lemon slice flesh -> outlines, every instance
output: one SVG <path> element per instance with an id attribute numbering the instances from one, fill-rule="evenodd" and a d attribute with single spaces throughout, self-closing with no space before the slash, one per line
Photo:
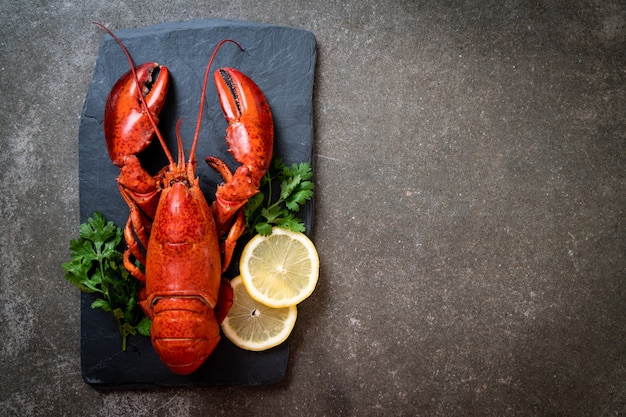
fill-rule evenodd
<path id="1" fill-rule="evenodd" d="M 279 227 L 274 227 L 270 236 L 255 235 L 243 249 L 240 262 L 240 271 L 243 282 L 251 297 L 256 300 L 270 307 L 278 308 L 296 305 L 311 295 L 317 283 L 319 275 L 319 258 L 313 242 L 303 233 L 295 232 Z"/>
<path id="2" fill-rule="evenodd" d="M 272 308 L 255 301 L 249 295 L 239 275 L 230 282 L 233 289 L 233 304 L 228 314 L 221 325 L 225 336 L 240 348 L 253 351 L 261 351 L 277 346 L 286 340 L 294 327 L 297 315 L 297 310 L 295 306 L 283 308 Z"/>

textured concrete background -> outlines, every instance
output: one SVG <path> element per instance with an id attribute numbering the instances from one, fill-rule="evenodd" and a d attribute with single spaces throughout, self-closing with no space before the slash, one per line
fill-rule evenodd
<path id="1" fill-rule="evenodd" d="M 135 416 L 139 415 L 440 416 L 626 416 L 626 228 L 624 217 L 626 185 L 626 5 L 616 1 L 327 1 L 64 1 L 4 0 L 0 5 L 0 129 L 2 178 L 0 242 L 0 415 Z M 114 28 L 140 27 L 164 21 L 220 17 L 304 28 L 316 34 L 319 54 L 314 98 L 316 138 L 315 152 L 317 193 L 314 237 L 322 260 L 320 285 L 312 297 L 301 305 L 286 381 L 264 388 L 171 389 L 159 391 L 99 393 L 81 380 L 79 356 L 79 293 L 64 281 L 60 263 L 69 257 L 68 242 L 78 231 L 78 122 L 103 32 L 89 22 L 96 19 Z"/>

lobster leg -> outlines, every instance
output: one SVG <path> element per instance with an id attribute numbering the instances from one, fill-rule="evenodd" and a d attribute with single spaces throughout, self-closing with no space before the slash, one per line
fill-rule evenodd
<path id="1" fill-rule="evenodd" d="M 131 258 L 131 256 L 138 260 L 140 264 L 145 265 L 146 261 L 144 253 L 148 245 L 148 233 L 146 225 L 150 222 L 140 210 L 131 197 L 127 193 L 125 189 L 120 184 L 119 188 L 122 196 L 129 206 L 130 212 L 124 231 L 124 237 L 127 244 L 123 259 L 125 267 L 132 276 L 145 283 L 145 276 L 141 270 L 137 267 Z M 142 247 L 141 249 L 135 238 L 135 234 Z"/>
<path id="2" fill-rule="evenodd" d="M 232 259 L 232 257 L 237 241 L 242 234 L 245 230 L 245 220 L 244 213 L 243 209 L 240 209 L 236 218 L 229 230 L 228 234 L 226 238 L 223 243 L 222 273 L 224 273 L 228 268 Z"/>
<path id="3" fill-rule="evenodd" d="M 138 158 L 134 155 L 130 155 L 125 158 L 125 163 L 120 170 L 120 174 L 117 180 L 120 193 L 129 207 L 130 213 L 124 230 L 124 234 L 127 245 L 124 255 L 124 264 L 126 268 L 133 276 L 145 283 L 145 277 L 142 271 L 134 265 L 131 255 L 142 265 L 146 264 L 145 253 L 148 245 L 149 235 L 158 204 L 160 193 L 156 179 L 149 175 L 141 166 Z"/>
<path id="4" fill-rule="evenodd" d="M 222 248 L 223 257 L 222 266 L 222 272 L 225 272 L 230 264 L 237 241 L 245 230 L 245 220 L 243 207 L 241 207 L 241 201 L 232 203 L 232 207 L 228 211 L 234 210 L 237 216 L 228 230 L 228 233 L 223 243 Z M 216 157 L 207 157 L 206 162 L 220 174 L 226 183 L 233 182 L 233 174 L 225 163 L 220 159 Z M 218 207 L 224 208 L 230 202 L 222 201 L 212 206 L 214 210 Z M 228 227 L 228 224 L 223 224 L 223 227 Z M 244 205 L 247 200 L 246 198 Z"/>
<path id="5" fill-rule="evenodd" d="M 143 169 L 137 156 L 130 155 L 125 158 L 125 163 L 121 168 L 119 177 L 117 179 L 121 191 L 128 196 L 133 203 L 137 205 L 151 222 L 154 217 L 158 203 L 160 192 L 157 186 L 157 179 L 160 174 L 157 174 L 156 179 Z"/>
<path id="6" fill-rule="evenodd" d="M 221 324 L 226 317 L 233 303 L 233 289 L 228 278 L 222 277 L 221 283 L 219 291 L 219 296 L 218 301 L 214 309 L 215 315 L 217 322 Z"/>

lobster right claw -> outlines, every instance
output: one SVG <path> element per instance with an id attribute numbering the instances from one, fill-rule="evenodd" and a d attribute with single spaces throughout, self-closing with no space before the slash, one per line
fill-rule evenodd
<path id="1" fill-rule="evenodd" d="M 208 157 L 207 162 L 221 173 L 226 181 L 216 190 L 216 200 L 212 206 L 218 229 L 218 233 L 222 234 L 239 209 L 245 205 L 248 199 L 257 193 L 262 178 L 265 174 L 271 162 L 273 152 L 274 128 L 272 115 L 268 102 L 260 88 L 246 75 L 232 68 L 221 68 L 215 72 L 214 77 L 220 103 L 228 125 L 225 138 L 231 154 L 241 164 L 231 176 L 224 164 Z"/>
<path id="2" fill-rule="evenodd" d="M 149 145 L 155 133 L 154 128 L 143 108 L 139 94 L 143 94 L 147 105 L 154 121 L 158 123 L 158 116 L 164 104 L 169 84 L 169 72 L 166 66 L 160 66 L 156 63 L 150 62 L 135 67 L 136 74 L 143 91 L 139 92 L 132 72 L 128 71 L 114 85 L 107 99 L 104 116 L 104 130 L 108 152 L 113 163 L 120 168 L 124 165 L 126 157 L 130 155 L 137 155 Z M 159 68 L 157 79 L 153 80 L 152 76 L 155 68 Z"/>
<path id="3" fill-rule="evenodd" d="M 239 71 L 232 68 L 221 68 L 215 72 L 214 77 L 222 109 L 228 124 L 226 135 L 226 139 L 230 152 L 238 162 L 252 170 L 253 174 L 261 178 L 269 167 L 271 161 L 273 148 L 273 119 L 267 100 L 259 87 L 248 77 Z"/>

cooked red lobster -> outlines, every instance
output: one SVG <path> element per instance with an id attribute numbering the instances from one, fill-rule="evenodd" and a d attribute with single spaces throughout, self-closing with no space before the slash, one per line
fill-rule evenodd
<path id="1" fill-rule="evenodd" d="M 249 198 L 258 192 L 259 184 L 272 159 L 274 131 L 272 115 L 267 100 L 258 86 L 244 74 L 232 68 L 221 68 L 215 71 L 214 78 L 221 106 L 228 125 L 225 136 L 229 151 L 240 165 L 233 174 L 224 162 L 213 156 L 206 160 L 224 179 L 224 183 L 218 186 L 214 201 L 210 206 L 201 191 L 195 172 L 197 163 L 195 153 L 198 142 L 207 85 L 211 64 L 220 46 L 233 40 L 224 40 L 217 45 L 206 68 L 195 134 L 187 163 L 184 155 L 179 121 L 177 125 L 177 162 L 173 158 L 158 128 L 158 116 L 165 102 L 170 78 L 168 68 L 151 62 L 134 67 L 129 53 L 121 42 L 108 28 L 101 26 L 116 40 L 126 55 L 131 69 L 116 82 L 107 99 L 104 116 L 104 132 L 109 155 L 113 163 L 120 168 L 117 187 L 131 210 L 123 233 L 128 247 L 124 254 L 124 264 L 131 274 L 145 284 L 140 293 L 140 304 L 147 316 L 152 319 L 151 336 L 152 345 L 166 366 L 175 373 L 183 375 L 194 372 L 214 350 L 220 338 L 219 325 L 226 315 L 232 303 L 232 290 L 228 281 L 221 276 L 229 265 L 236 242 L 244 230 L 243 209 Z M 141 165 L 138 155 L 150 144 L 155 135 L 158 139 L 169 163 L 153 177 Z M 158 75 L 153 81 L 152 76 L 158 67 Z"/>

